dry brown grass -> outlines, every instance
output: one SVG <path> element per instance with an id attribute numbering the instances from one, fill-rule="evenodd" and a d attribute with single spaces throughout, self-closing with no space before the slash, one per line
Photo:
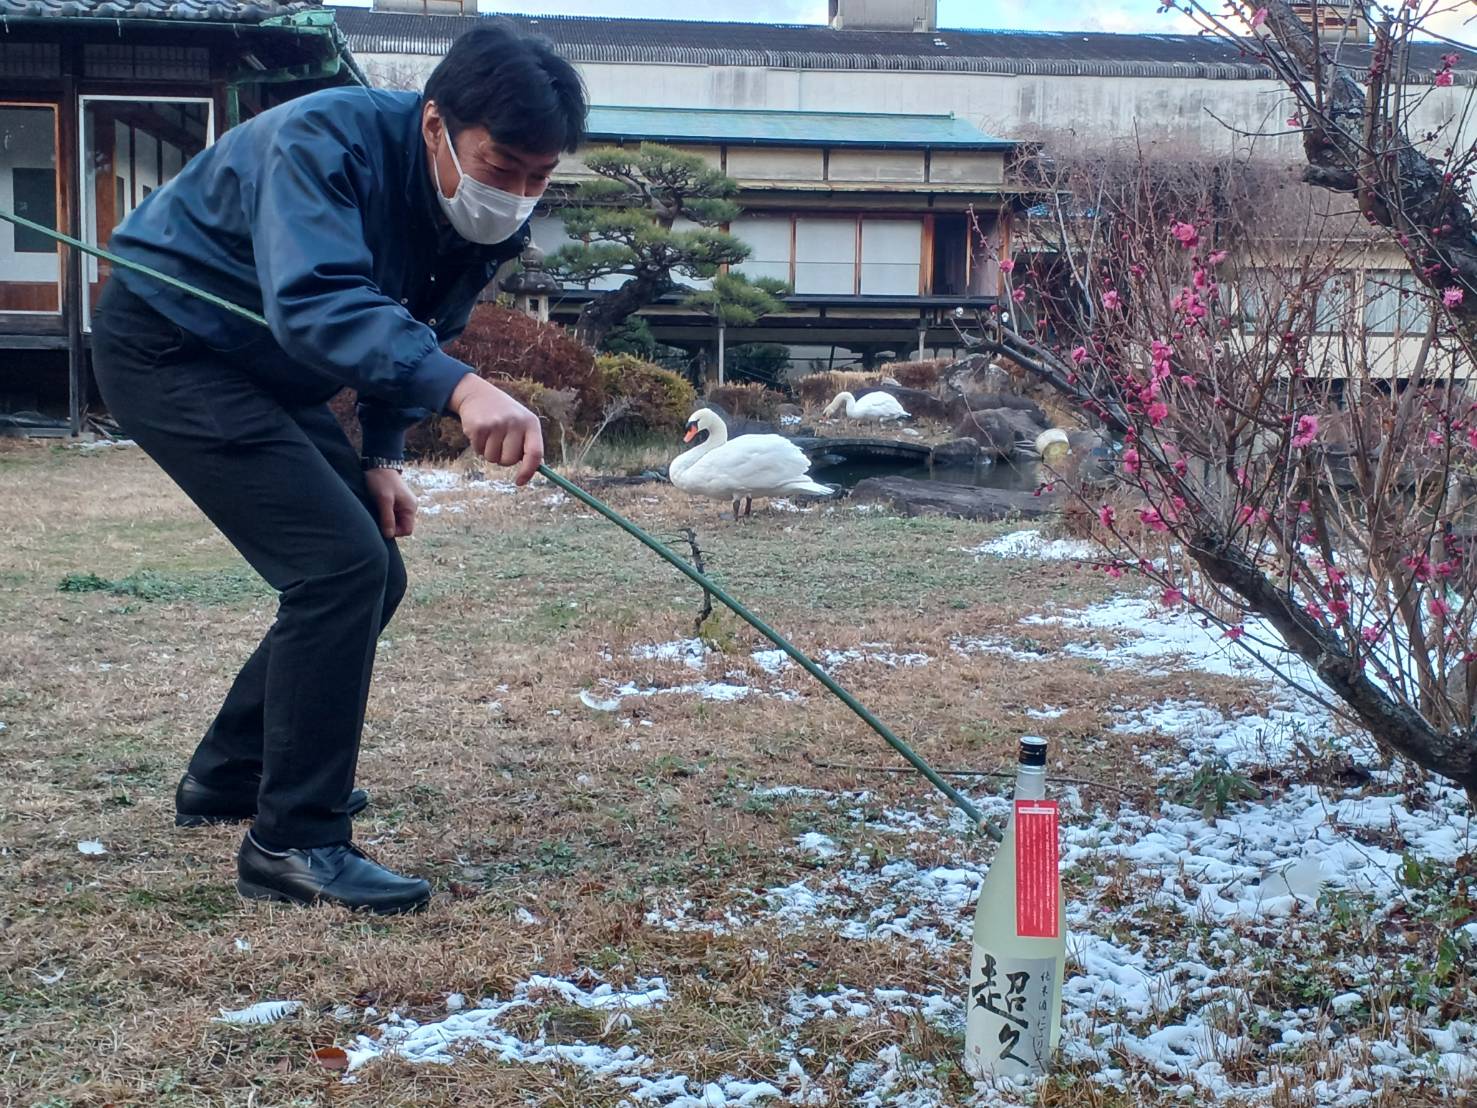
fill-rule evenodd
<path id="1" fill-rule="evenodd" d="M 715 914 L 809 871 L 790 843 L 811 827 L 885 851 L 902 847 L 811 804 L 753 804 L 753 784 L 872 790 L 875 804 L 927 808 L 933 799 L 914 777 L 814 768 L 811 759 L 865 765 L 898 764 L 846 711 L 791 672 L 771 680 L 805 694 L 797 704 L 767 697 L 717 705 L 681 695 L 628 700 L 618 715 L 585 711 L 576 694 L 606 679 L 676 685 L 682 667 L 630 658 L 632 645 L 683 637 L 698 603 L 693 589 L 615 530 L 538 488 L 516 496 L 447 497 L 406 547 L 412 592 L 382 646 L 359 776 L 374 798 L 356 833 L 387 864 L 430 876 L 438 894 L 423 916 L 387 921 L 242 903 L 232 889 L 238 829 L 176 830 L 171 821 L 172 784 L 233 673 L 270 620 L 272 604 L 221 539 L 140 453 L 0 444 L 0 490 L 8 536 L 0 551 L 0 718 L 10 780 L 0 812 L 0 1102 L 22 1104 L 616 1105 L 620 1088 L 574 1068 L 507 1065 L 475 1052 L 451 1068 L 378 1061 L 347 1085 L 312 1061 L 312 1051 L 373 1027 L 369 1009 L 439 1017 L 447 992 L 503 996 L 532 973 L 665 978 L 675 999 L 622 1031 L 554 1003 L 521 1014 L 511 1027 L 555 1041 L 634 1042 L 661 1067 L 699 1079 L 734 1074 L 773 1079 L 780 1016 L 792 988 L 957 989 L 968 952 L 842 940 L 826 927 L 781 931 L 766 924 L 734 935 L 670 932 L 645 923 L 646 910 L 674 893 Z M 1107 743 L 1111 707 L 1184 692 L 1184 677 L 1133 684 L 1066 657 L 1032 663 L 953 654 L 951 635 L 1018 635 L 1017 618 L 1045 603 L 1090 600 L 1105 586 L 1065 565 L 1021 567 L 961 555 L 993 529 L 951 520 L 897 520 L 848 512 L 764 515 L 737 526 L 664 486 L 612 490 L 612 503 L 662 535 L 695 523 L 717 574 L 813 650 L 882 641 L 933 656 L 928 667 L 845 666 L 841 679 L 940 765 L 1002 768 L 1023 729 L 1052 736 L 1068 774 L 1118 785 L 1149 801 L 1141 762 Z M 845 1064 L 892 1042 L 945 1071 L 959 1044 L 935 1028 L 900 1018 L 889 1023 L 807 1025 L 801 1042 L 841 1061 L 822 1087 L 845 1105 Z M 209 1022 L 215 1011 L 277 996 L 305 1001 L 302 1017 L 246 1031 Z M 161 596 L 57 591 L 66 574 L 91 573 L 115 581 L 146 571 Z M 718 666 L 762 680 L 747 652 L 763 644 L 729 621 L 717 629 L 728 653 Z M 1123 1103 L 1084 1082 L 1047 1090 L 1043 1103 L 1078 1106 Z M 1234 703 L 1234 683 L 1204 681 L 1195 694 Z M 1057 720 L 1030 719 L 1025 709 L 1050 703 L 1066 710 Z M 86 858 L 74 844 L 101 839 L 109 853 Z M 1054 628 L 1031 629 L 1043 649 L 1062 641 Z"/>

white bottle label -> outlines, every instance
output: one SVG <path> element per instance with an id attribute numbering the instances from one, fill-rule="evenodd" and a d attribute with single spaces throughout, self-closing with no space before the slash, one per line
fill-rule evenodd
<path id="1" fill-rule="evenodd" d="M 977 1077 L 1030 1075 L 1044 1073 L 1051 1056 L 1051 1001 L 1057 962 L 1051 958 L 999 957 L 976 946 L 968 994 L 965 1070 Z"/>

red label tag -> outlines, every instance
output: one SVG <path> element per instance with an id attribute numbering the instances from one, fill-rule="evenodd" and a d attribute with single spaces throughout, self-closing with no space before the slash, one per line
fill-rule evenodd
<path id="1" fill-rule="evenodd" d="M 1034 800 L 1017 800 L 1015 804 L 1016 834 L 1016 898 L 1017 934 L 1022 937 L 1055 938 L 1059 936 L 1059 866 L 1058 805 L 1056 801 Z"/>

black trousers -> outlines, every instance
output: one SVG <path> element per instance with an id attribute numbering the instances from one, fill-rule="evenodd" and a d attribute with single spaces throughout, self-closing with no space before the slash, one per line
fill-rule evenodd
<path id="1" fill-rule="evenodd" d="M 209 787 L 257 793 L 257 831 L 269 843 L 297 847 L 321 846 L 350 839 L 347 796 L 352 789 L 377 639 L 404 594 L 406 578 L 398 547 L 379 530 L 356 453 L 324 400 L 321 382 L 296 390 L 280 381 L 289 374 L 256 371 L 250 349 L 223 355 L 183 332 L 114 280 L 106 288 L 94 319 L 93 350 L 98 387 L 117 423 L 155 460 L 281 597 L 276 620 L 241 671 L 189 764 L 191 773 Z"/>

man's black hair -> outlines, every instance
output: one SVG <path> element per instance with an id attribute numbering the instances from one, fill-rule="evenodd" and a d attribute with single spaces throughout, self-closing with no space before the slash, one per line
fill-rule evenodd
<path id="1" fill-rule="evenodd" d="M 524 33 L 505 20 L 491 20 L 460 35 L 426 82 L 424 97 L 435 102 L 454 139 L 467 126 L 485 126 L 494 141 L 538 154 L 575 151 L 584 135 L 588 98 L 579 74 L 548 40 Z"/>

